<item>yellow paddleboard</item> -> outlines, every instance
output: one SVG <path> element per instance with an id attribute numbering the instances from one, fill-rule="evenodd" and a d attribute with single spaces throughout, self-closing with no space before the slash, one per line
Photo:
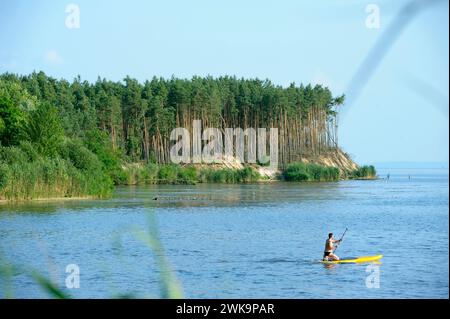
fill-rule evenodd
<path id="1" fill-rule="evenodd" d="M 372 262 L 380 260 L 383 256 L 384 255 L 376 255 L 372 256 L 362 256 L 351 259 L 343 259 L 336 261 L 321 261 L 321 263 L 331 264 L 346 263 L 361 263 Z"/>

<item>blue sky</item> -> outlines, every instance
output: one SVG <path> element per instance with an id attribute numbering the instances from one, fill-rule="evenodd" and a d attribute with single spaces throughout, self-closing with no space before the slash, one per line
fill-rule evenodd
<path id="1" fill-rule="evenodd" d="M 250 77 L 268 78 L 277 84 L 284 85 L 291 83 L 318 83 L 326 85 L 337 95 L 345 92 L 350 80 L 365 57 L 406 1 L 354 1 L 350 0 L 304 1 L 216 1 L 206 0 L 176 1 L 32 1 L 17 0 L 0 2 L 0 73 L 7 72 L 27 74 L 35 70 L 42 70 L 53 77 L 71 79 L 78 75 L 93 82 L 99 76 L 114 80 L 121 80 L 127 75 L 143 80 L 156 76 L 190 77 L 194 75 L 231 75 Z M 391 161 L 448 161 L 449 108 L 448 104 L 449 66 L 448 1 L 442 1 L 417 16 L 406 28 L 382 61 L 354 104 L 348 107 L 341 117 L 339 136 L 341 146 L 360 163 Z M 67 14 L 65 8 L 70 2 L 80 7 L 80 29 L 68 29 L 65 24 Z M 366 4 L 377 4 L 380 10 L 380 29 L 366 28 Z"/>

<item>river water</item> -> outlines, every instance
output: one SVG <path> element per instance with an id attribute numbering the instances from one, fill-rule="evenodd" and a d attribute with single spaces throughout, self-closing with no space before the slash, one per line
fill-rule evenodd
<path id="1" fill-rule="evenodd" d="M 344 181 L 332 183 L 285 183 L 281 182 L 245 185 L 229 185 L 201 184 L 193 186 L 166 185 L 117 188 L 113 198 L 106 200 L 61 201 L 0 205 L 0 251 L 3 267 L 13 265 L 20 267 L 10 275 L 0 278 L 0 297 L 11 296 L 19 298 L 47 297 L 28 273 L 35 269 L 52 280 L 61 289 L 75 298 L 106 298 L 125 294 L 152 298 L 160 296 L 159 271 L 152 251 L 135 236 L 135 229 L 147 230 L 155 224 L 149 216 L 156 217 L 157 228 L 164 250 L 186 298 L 449 298 L 449 175 L 446 169 L 398 169 L 379 171 L 379 176 L 391 178 L 372 181 Z M 336 253 L 341 257 L 384 254 L 380 264 L 345 264 L 326 266 L 320 263 L 327 234 L 331 231 L 339 238 L 346 227 L 348 231 Z M 79 269 L 79 288 L 66 288 L 66 267 L 75 263 Z"/>

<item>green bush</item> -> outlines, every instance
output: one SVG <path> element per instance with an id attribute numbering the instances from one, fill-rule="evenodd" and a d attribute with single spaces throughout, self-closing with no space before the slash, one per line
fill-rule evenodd
<path id="1" fill-rule="evenodd" d="M 21 163 L 28 162 L 28 158 L 26 153 L 22 151 L 19 147 L 15 146 L 0 146 L 0 162 L 2 162 L 8 164 Z"/>
<path id="2" fill-rule="evenodd" d="M 145 167 L 146 171 L 147 169 L 148 182 L 151 183 L 156 183 L 158 178 L 159 167 L 156 163 L 150 162 Z"/>
<path id="3" fill-rule="evenodd" d="M 306 167 L 306 164 L 302 163 L 294 163 L 289 165 L 288 165 L 286 169 L 283 173 L 284 178 L 288 181 L 307 181 L 311 179 Z"/>
<path id="4" fill-rule="evenodd" d="M 30 141 L 21 141 L 19 145 L 19 147 L 21 150 L 26 156 L 28 161 L 33 161 L 37 160 L 40 156 L 35 147 Z"/>
<path id="5" fill-rule="evenodd" d="M 199 181 L 205 183 L 241 183 L 254 182 L 258 181 L 261 177 L 259 173 L 253 168 L 248 166 L 242 169 L 235 169 L 223 168 L 218 170 L 207 168 L 200 170 L 198 178 Z"/>
<path id="6" fill-rule="evenodd" d="M 108 172 L 110 177 L 115 185 L 122 185 L 127 184 L 128 176 L 127 172 L 120 166 L 118 168 L 112 171 Z"/>
<path id="7" fill-rule="evenodd" d="M 362 166 L 350 173 L 349 176 L 351 178 L 368 178 L 368 179 L 377 177 L 376 176 L 376 170 L 374 166 L 373 165 L 367 166 L 369 165 L 364 165 L 366 166 Z"/>
<path id="8" fill-rule="evenodd" d="M 61 157 L 65 159 L 70 160 L 77 169 L 88 171 L 95 171 L 102 170 L 102 165 L 97 156 L 84 146 L 81 142 L 71 140 L 67 140 L 62 144 L 61 144 L 58 151 Z"/>
<path id="9" fill-rule="evenodd" d="M 103 171 L 101 163 L 94 154 L 78 142 L 68 140 L 57 148 L 59 155 L 48 157 L 39 155 L 31 142 L 22 141 L 19 146 L 0 147 L 0 198 L 19 200 L 24 199 L 41 198 L 83 196 L 105 197 L 111 193 L 113 183 L 110 177 Z"/>
<path id="10" fill-rule="evenodd" d="M 158 178 L 160 182 L 167 183 L 171 183 L 176 184 L 178 179 L 178 173 L 180 169 L 179 165 L 172 164 L 168 164 L 160 167 L 158 174 Z"/>
<path id="11" fill-rule="evenodd" d="M 339 180 L 340 173 L 338 168 L 309 163 L 303 163 L 299 162 L 295 163 L 289 164 L 283 172 L 283 175 L 286 181 L 335 181 Z"/>
<path id="12" fill-rule="evenodd" d="M 126 179 L 126 174 L 122 168 L 122 153 L 118 150 L 114 150 L 111 143 L 110 139 L 107 133 L 97 129 L 86 131 L 84 139 L 84 144 L 90 151 L 96 155 L 102 164 L 104 169 L 109 175 L 111 177 L 115 184 L 119 184 L 123 183 Z"/>
<path id="13" fill-rule="evenodd" d="M 256 170 L 251 167 L 247 166 L 241 170 L 238 170 L 237 175 L 238 173 L 238 181 L 241 182 L 254 182 L 259 180 L 261 176 L 260 175 Z"/>
<path id="14" fill-rule="evenodd" d="M 198 179 L 197 172 L 196 168 L 191 166 L 192 167 L 183 167 L 179 170 L 178 175 L 178 183 L 183 184 L 193 184 L 197 183 Z"/>

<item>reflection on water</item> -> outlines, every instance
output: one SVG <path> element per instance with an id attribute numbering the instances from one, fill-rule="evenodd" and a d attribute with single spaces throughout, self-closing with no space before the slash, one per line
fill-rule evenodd
<path id="1" fill-rule="evenodd" d="M 159 295 L 158 270 L 151 252 L 129 232 L 136 227 L 146 228 L 148 211 L 157 213 L 158 229 L 168 257 L 188 298 L 238 298 L 242 297 L 313 298 L 448 298 L 448 254 L 446 244 L 448 240 L 448 171 L 420 170 L 412 172 L 390 170 L 390 180 L 364 181 L 348 181 L 333 183 L 266 183 L 246 185 L 225 185 L 201 184 L 193 186 L 163 185 L 118 188 L 113 198 L 105 200 L 73 200 L 8 204 L 0 204 L 0 251 L 8 261 L 38 269 L 51 276 L 64 290 L 65 266 L 72 263 L 80 265 L 81 289 L 67 291 L 76 297 L 108 297 L 126 294 L 155 297 Z M 349 230 L 339 250 L 340 257 L 384 254 L 380 270 L 381 286 L 377 289 L 368 289 L 365 285 L 367 274 L 365 264 L 321 264 L 326 235 L 331 231 L 340 234 L 347 226 Z M 13 289 L 16 297 L 42 297 L 42 293 L 31 279 L 19 272 L 13 278 Z M 416 256 L 414 263 L 404 263 L 412 254 Z M 381 170 L 380 177 L 388 173 Z"/>
<path id="2" fill-rule="evenodd" d="M 166 207 L 232 206 L 245 204 L 252 205 L 262 205 L 313 200 L 318 201 L 323 200 L 338 199 L 344 186 L 337 183 L 292 183 L 274 182 L 272 183 L 230 185 L 218 184 L 180 185 L 157 185 L 117 187 L 113 198 L 105 200 L 60 200 L 11 203 L 0 205 L 0 212 L 34 212 L 51 213 L 62 209 L 79 210 L 98 207 L 105 208 L 136 207 L 147 207 L 151 208 Z"/>

